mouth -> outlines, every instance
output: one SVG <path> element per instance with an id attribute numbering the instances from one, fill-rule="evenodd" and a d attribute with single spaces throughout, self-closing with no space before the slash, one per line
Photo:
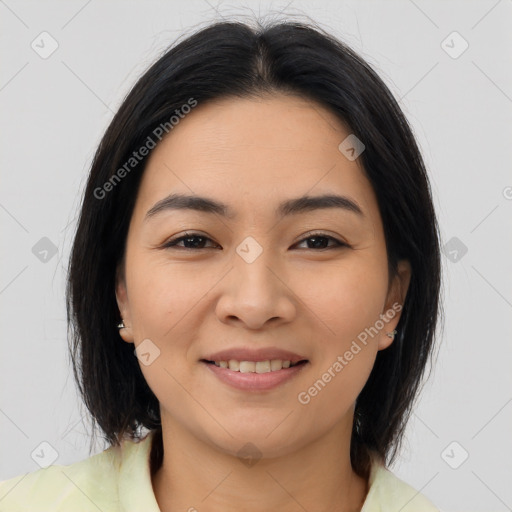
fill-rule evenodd
<path id="1" fill-rule="evenodd" d="M 223 360 L 219 361 L 214 361 L 206 359 L 199 360 L 209 372 L 223 383 L 228 385 L 231 388 L 247 392 L 258 392 L 271 391 L 289 381 L 302 372 L 310 364 L 309 360 L 304 359 L 294 362 L 287 360 L 239 361 L 234 359 L 227 361 Z"/>
<path id="2" fill-rule="evenodd" d="M 279 371 L 285 369 L 291 368 L 305 364 L 309 361 L 305 359 L 294 362 L 287 360 L 276 359 L 259 361 L 241 361 L 233 359 L 227 361 L 223 360 L 219 361 L 214 361 L 203 359 L 201 361 L 207 364 L 214 365 L 220 368 L 228 369 L 235 372 L 246 373 L 255 373 L 260 374 Z"/>

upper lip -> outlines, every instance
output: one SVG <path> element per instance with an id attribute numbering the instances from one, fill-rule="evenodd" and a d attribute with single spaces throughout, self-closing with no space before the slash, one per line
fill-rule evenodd
<path id="1" fill-rule="evenodd" d="M 291 363 L 295 363 L 306 359 L 306 358 L 298 354 L 275 347 L 253 349 L 241 348 L 235 348 L 227 349 L 208 355 L 204 359 L 208 361 L 228 361 L 232 359 L 239 361 L 251 361 L 253 362 L 269 360 L 277 360 L 290 361 Z"/>

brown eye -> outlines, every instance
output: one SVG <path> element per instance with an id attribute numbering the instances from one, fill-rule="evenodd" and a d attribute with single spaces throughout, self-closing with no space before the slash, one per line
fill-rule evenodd
<path id="1" fill-rule="evenodd" d="M 186 233 L 186 234 L 170 240 L 163 245 L 163 248 L 179 248 L 189 250 L 201 249 L 210 248 L 205 246 L 205 242 L 212 241 L 210 238 L 198 233 Z M 349 245 L 335 238 L 324 233 L 313 233 L 301 240 L 298 245 L 308 241 L 308 247 L 305 249 L 320 250 L 325 250 L 343 247 L 349 247 Z M 333 245 L 328 246 L 331 241 Z M 184 245 L 178 245 L 182 243 Z"/>
<path id="2" fill-rule="evenodd" d="M 164 248 L 168 248 L 179 247 L 185 249 L 203 249 L 205 241 L 211 241 L 211 239 L 203 235 L 196 233 L 188 233 L 184 235 L 170 240 L 163 245 Z M 177 245 L 183 241 L 184 246 L 179 246 Z"/>
<path id="3" fill-rule="evenodd" d="M 341 247 L 349 247 L 349 245 L 335 238 L 324 233 L 310 233 L 308 236 L 300 241 L 299 244 L 306 242 L 314 241 L 308 245 L 307 249 L 331 249 Z M 334 246 L 327 246 L 330 241 L 334 242 Z"/>

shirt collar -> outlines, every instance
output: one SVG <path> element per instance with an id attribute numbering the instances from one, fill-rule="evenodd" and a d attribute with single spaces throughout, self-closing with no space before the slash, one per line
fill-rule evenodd
<path id="1" fill-rule="evenodd" d="M 120 468 L 119 481 L 119 499 L 121 512 L 160 512 L 153 489 L 150 470 L 150 455 L 154 431 L 150 431 L 144 438 L 139 441 L 127 442 L 123 441 L 123 455 Z"/>

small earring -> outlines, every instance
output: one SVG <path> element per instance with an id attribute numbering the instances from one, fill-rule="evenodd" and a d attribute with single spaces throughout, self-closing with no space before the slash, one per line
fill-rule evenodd
<path id="1" fill-rule="evenodd" d="M 118 329 L 122 329 L 126 327 L 124 324 L 124 320 L 122 321 L 120 321 L 122 322 L 118 324 L 117 327 Z"/>
<path id="2" fill-rule="evenodd" d="M 392 338 L 397 334 L 397 330 L 396 329 L 388 333 L 387 334 L 388 337 Z"/>

